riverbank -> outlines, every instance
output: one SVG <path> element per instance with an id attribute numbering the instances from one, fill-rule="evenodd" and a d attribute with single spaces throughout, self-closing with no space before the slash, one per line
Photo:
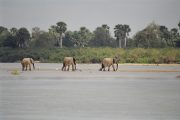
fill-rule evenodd
<path id="1" fill-rule="evenodd" d="M 170 79 L 175 78 L 180 75 L 180 65 L 178 64 L 166 64 L 168 65 L 163 64 L 158 66 L 154 64 L 119 64 L 119 67 L 117 71 L 113 72 L 111 67 L 110 72 L 106 70 L 107 71 L 99 71 L 99 70 L 101 66 L 100 64 L 77 64 L 77 69 L 76 71 L 72 71 L 70 66 L 70 71 L 61 71 L 62 63 L 35 63 L 35 65 L 36 69 L 31 71 L 22 71 L 21 68 L 21 64 L 19 63 L 0 63 L 1 68 L 0 69 L 0 79 L 52 79 L 50 78 L 57 79 L 79 79 L 84 78 L 82 79 L 97 78 L 118 78 L 122 79 L 125 78 L 138 79 L 145 78 L 152 79 L 156 79 L 156 75 L 159 78 L 166 79 Z M 161 77 L 158 75 L 162 75 Z"/>

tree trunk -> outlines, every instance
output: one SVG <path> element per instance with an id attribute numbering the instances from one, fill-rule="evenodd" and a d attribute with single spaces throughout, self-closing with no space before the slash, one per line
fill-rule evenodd
<path id="1" fill-rule="evenodd" d="M 171 46 L 174 47 L 174 44 L 173 39 L 169 39 L 171 40 Z"/>
<path id="2" fill-rule="evenodd" d="M 121 39 L 119 39 L 119 48 L 121 48 Z"/>
<path id="3" fill-rule="evenodd" d="M 62 48 L 62 37 L 60 37 L 60 48 Z"/>
<path id="4" fill-rule="evenodd" d="M 125 37 L 124 48 L 126 48 L 127 41 L 127 37 Z"/>
<path id="5" fill-rule="evenodd" d="M 58 42 L 58 45 L 61 49 L 62 47 L 62 42 L 63 40 L 62 41 L 62 37 L 63 39 L 62 34 L 60 34 Z"/>

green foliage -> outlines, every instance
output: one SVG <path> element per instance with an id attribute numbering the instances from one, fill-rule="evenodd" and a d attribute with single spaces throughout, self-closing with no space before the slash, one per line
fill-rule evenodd
<path id="1" fill-rule="evenodd" d="M 154 23 L 154 22 L 150 24 L 146 27 L 146 28 L 136 33 L 133 39 L 134 39 L 135 43 L 136 48 L 137 47 L 150 48 L 159 48 L 172 47 L 176 47 L 175 42 L 179 40 L 180 36 L 177 28 L 173 28 L 169 31 L 167 27 L 165 26 L 160 26 Z"/>
<path id="2" fill-rule="evenodd" d="M 22 27 L 24 28 L 20 28 L 17 33 L 17 37 L 18 39 L 17 43 L 20 48 L 27 48 L 29 44 L 30 40 L 30 33 L 29 32 L 26 28 Z"/>
<path id="3" fill-rule="evenodd" d="M 90 46 L 99 47 L 103 47 L 107 46 L 111 47 L 115 46 L 115 41 L 111 36 L 109 30 L 109 26 L 108 26 L 105 24 L 100 27 L 95 28 L 97 29 L 93 32 L 94 35 L 90 42 L 89 41 Z"/>
<path id="4" fill-rule="evenodd" d="M 110 48 L 109 47 L 103 48 L 90 48 L 86 47 L 88 48 L 64 48 L 62 49 L 58 48 L 42 49 L 44 48 L 32 49 L 20 49 L 4 48 L 0 48 L 0 62 L 14 62 L 19 61 L 24 57 L 31 57 L 42 62 L 62 62 L 64 57 L 68 56 L 72 56 L 76 58 L 78 64 L 79 63 L 100 63 L 101 60 L 106 57 L 111 57 L 120 56 L 120 63 L 171 63 L 180 62 L 180 49 L 169 48 L 163 49 L 148 49 L 138 48 L 130 49 Z"/>
<path id="5" fill-rule="evenodd" d="M 87 47 L 89 42 L 92 38 L 92 33 L 85 27 L 81 27 L 79 31 L 75 31 L 72 37 L 74 41 L 76 47 Z"/>

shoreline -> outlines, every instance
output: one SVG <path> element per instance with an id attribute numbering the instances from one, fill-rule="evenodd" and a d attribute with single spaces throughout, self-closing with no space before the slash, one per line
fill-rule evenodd
<path id="1" fill-rule="evenodd" d="M 112 71 L 112 67 L 110 67 L 110 73 L 115 73 L 113 74 L 122 73 L 140 73 L 142 72 L 151 73 L 149 72 L 154 73 L 172 73 L 172 72 L 176 73 L 180 72 L 180 64 L 159 64 L 158 66 L 155 64 L 144 64 L 130 63 L 127 63 L 123 64 L 119 64 L 119 67 L 117 71 Z M 61 71 L 62 65 L 62 63 L 35 63 L 35 70 L 32 70 L 33 73 L 33 71 L 40 72 L 48 72 L 49 70 L 49 74 L 50 74 L 57 71 L 57 72 L 64 73 L 69 73 L 66 71 Z M 74 72 L 78 73 L 82 73 L 89 74 L 93 73 L 100 74 L 108 73 L 107 67 L 106 70 L 107 71 L 99 71 L 101 65 L 96 63 L 97 64 L 90 64 L 92 63 L 86 64 L 80 63 L 79 65 L 77 62 L 77 70 Z M 11 73 L 12 72 L 23 72 L 22 69 L 22 67 L 20 63 L 0 63 L 1 69 L 0 67 L 0 72 L 6 74 L 7 72 Z M 72 71 L 71 69 L 71 65 L 70 67 L 70 71 Z M 29 73 L 29 70 L 28 71 Z"/>
<path id="2" fill-rule="evenodd" d="M 175 63 L 165 64 L 166 63 L 158 64 L 159 65 L 152 63 L 118 63 L 118 65 L 125 65 L 140 66 L 180 66 L 180 64 L 179 63 Z M 63 64 L 59 62 L 53 62 L 55 63 L 51 62 L 43 62 L 35 61 L 36 64 Z M 92 64 L 93 65 L 102 64 L 100 63 L 75 63 L 78 64 L 91 65 Z M 0 62 L 0 64 L 8 64 L 19 63 L 20 65 L 20 62 Z"/>

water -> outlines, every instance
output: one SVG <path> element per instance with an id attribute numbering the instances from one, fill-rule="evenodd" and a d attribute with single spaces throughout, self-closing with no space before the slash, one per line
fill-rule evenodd
<path id="1" fill-rule="evenodd" d="M 98 71 L 99 66 L 98 64 L 92 65 L 78 65 L 78 70 L 75 72 L 63 72 L 59 70 L 54 70 L 57 66 L 61 67 L 61 64 L 36 64 L 41 67 L 39 70 L 22 72 L 18 75 L 12 75 L 10 70 L 15 68 L 20 70 L 19 64 L 14 63 L 12 64 L 1 64 L 2 68 L 0 68 L 0 87 L 0 120 L 121 120 L 179 120 L 180 118 L 180 79 L 175 77 L 179 75 L 180 66 L 128 66 L 120 65 L 120 70 L 116 72 L 102 72 Z M 127 72 L 128 69 L 132 72 Z M 171 70 L 168 73 L 166 70 Z M 167 72 L 159 72 L 161 71 L 165 71 Z"/>

